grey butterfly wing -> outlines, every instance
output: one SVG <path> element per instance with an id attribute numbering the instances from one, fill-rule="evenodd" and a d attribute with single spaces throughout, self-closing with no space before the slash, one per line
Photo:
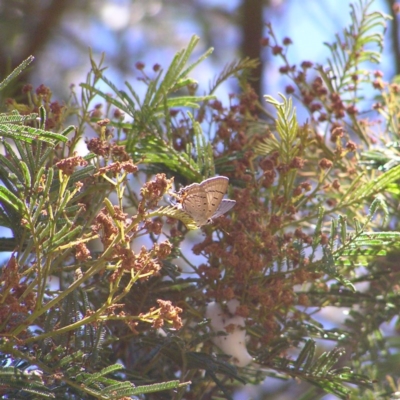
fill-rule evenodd
<path id="1" fill-rule="evenodd" d="M 207 195 L 208 207 L 208 218 L 212 217 L 218 208 L 227 190 L 229 181 L 227 177 L 220 176 L 216 177 L 210 178 L 202 182 L 199 186 L 203 187 Z"/>
<path id="2" fill-rule="evenodd" d="M 195 183 L 183 188 L 179 193 L 182 198 L 181 201 L 181 207 L 196 223 L 200 227 L 212 221 L 212 219 L 216 218 L 230 210 L 236 203 L 234 200 L 223 199 L 228 187 L 229 178 L 222 176 L 207 179 L 199 184 Z"/>
<path id="3" fill-rule="evenodd" d="M 182 203 L 182 209 L 188 214 L 189 214 L 199 227 L 206 224 L 209 218 L 208 201 L 207 194 L 203 187 L 199 184 L 195 183 L 190 185 L 183 189 L 182 194 L 183 198 Z"/>
<path id="4" fill-rule="evenodd" d="M 233 208 L 237 201 L 228 199 L 223 199 L 220 204 L 216 211 L 212 216 L 212 219 L 215 219 L 229 211 L 232 207 Z"/>

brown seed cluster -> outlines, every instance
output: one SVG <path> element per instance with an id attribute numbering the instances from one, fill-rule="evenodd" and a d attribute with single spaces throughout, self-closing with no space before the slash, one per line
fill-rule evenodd
<path id="1" fill-rule="evenodd" d="M 23 323 L 26 318 L 33 312 L 36 304 L 36 297 L 32 291 L 25 296 L 25 292 L 28 288 L 27 284 L 22 282 L 22 276 L 20 272 L 20 267 L 15 256 L 12 256 L 6 265 L 2 269 L 0 280 L 2 283 L 0 290 L 2 301 L 0 307 L 0 324 L 2 327 L 2 333 L 6 333 L 11 331 L 16 327 Z M 25 330 L 21 336 L 23 337 L 29 334 Z"/>
<path id="2" fill-rule="evenodd" d="M 158 203 L 171 187 L 172 187 L 173 179 L 167 179 L 165 174 L 163 173 L 155 175 L 154 180 L 145 183 L 140 192 L 143 199 L 144 203 L 142 203 L 142 207 L 146 206 L 147 208 L 151 209 L 156 207 Z"/>
<path id="3" fill-rule="evenodd" d="M 38 113 L 41 106 L 45 108 L 46 114 L 45 129 L 56 132 L 62 129 L 66 115 L 66 106 L 56 101 L 51 101 L 52 97 L 52 92 L 49 88 L 42 84 L 40 85 L 34 90 L 32 84 L 25 84 L 22 89 L 22 93 L 27 97 L 27 104 L 18 103 L 15 99 L 7 99 L 6 104 L 9 111 L 16 110 L 23 115 L 27 115 L 33 113 Z"/>
<path id="4" fill-rule="evenodd" d="M 90 139 L 87 143 L 87 147 L 89 151 L 97 155 L 104 157 L 109 155 L 110 153 L 111 144 L 107 141 L 106 140 L 102 140 L 99 138 L 92 138 L 94 139 Z"/>
<path id="5" fill-rule="evenodd" d="M 340 86 L 336 84 L 338 77 L 334 76 L 331 70 L 324 69 L 319 65 L 314 66 L 312 62 L 306 60 L 297 65 L 290 64 L 287 57 L 288 47 L 292 42 L 290 38 L 285 38 L 279 44 L 271 24 L 267 24 L 269 37 L 262 39 L 262 45 L 268 48 L 273 55 L 281 59 L 283 64 L 278 70 L 293 82 L 286 86 L 286 94 L 292 94 L 296 93 L 301 97 L 301 101 L 309 110 L 311 123 L 317 128 L 320 123 L 328 122 L 331 127 L 331 141 L 336 144 L 338 148 L 334 150 L 337 159 L 343 158 L 356 150 L 355 143 L 350 141 L 350 134 L 344 130 L 349 121 L 360 115 L 357 106 L 359 102 L 359 85 L 368 83 L 381 92 L 388 86 L 383 81 L 381 71 L 377 71 L 373 74 L 363 74 L 353 73 L 347 81 Z M 374 109 L 382 109 L 382 103 L 375 103 Z M 364 135 L 357 128 L 353 130 L 360 136 Z M 316 128 L 316 138 L 322 142 L 325 138 L 318 138 Z M 362 126 L 362 120 L 358 118 L 358 123 Z M 329 80 L 333 84 L 326 84 Z M 359 56 L 355 53 L 354 57 Z"/>
<path id="6" fill-rule="evenodd" d="M 139 273 L 143 276 L 143 280 L 147 280 L 152 276 L 157 275 L 161 268 L 160 262 L 152 251 L 148 251 L 146 247 L 143 246 L 137 255 L 133 250 L 124 248 L 116 248 L 115 254 L 121 262 L 122 260 L 121 267 L 113 276 L 122 272 L 129 272 L 132 270 L 137 273 Z"/>
<path id="7" fill-rule="evenodd" d="M 138 168 L 132 161 L 120 162 L 117 161 L 99 169 L 94 175 L 95 176 L 104 175 L 102 174 L 110 173 L 114 176 L 116 176 L 121 173 L 122 169 L 128 173 L 133 173 L 137 172 Z"/>
<path id="8" fill-rule="evenodd" d="M 173 327 L 178 330 L 183 326 L 182 321 L 179 315 L 183 311 L 181 308 L 173 306 L 171 302 L 158 299 L 157 302 L 159 305 L 159 314 L 158 318 L 154 320 L 153 324 L 153 328 L 157 329 L 163 327 L 165 322 L 172 323 Z"/>
<path id="9" fill-rule="evenodd" d="M 78 261 L 86 261 L 91 259 L 90 251 L 84 243 L 79 243 L 75 248 L 75 256 Z"/>
<path id="10" fill-rule="evenodd" d="M 106 208 L 103 208 L 97 215 L 91 228 L 94 234 L 99 234 L 103 243 L 105 248 L 109 246 L 114 239 L 118 232 L 118 228 L 114 222 L 113 218 L 108 212 Z"/>
<path id="11" fill-rule="evenodd" d="M 96 217 L 92 226 L 92 232 L 98 235 L 107 253 L 107 258 L 110 267 L 114 265 L 113 273 L 109 277 L 110 282 L 120 284 L 133 276 L 142 285 L 152 277 L 159 276 L 162 265 L 162 260 L 170 256 L 172 249 L 170 242 L 154 243 L 152 248 L 148 249 L 143 246 L 138 252 L 131 249 L 129 243 L 136 238 L 140 231 L 160 236 L 163 222 L 159 219 L 152 220 L 146 219 L 146 214 L 150 208 L 155 208 L 164 195 L 172 187 L 173 179 L 167 179 L 165 174 L 158 174 L 150 181 L 145 183 L 140 192 L 142 199 L 136 204 L 138 213 L 131 218 L 118 206 L 106 207 L 101 210 Z M 113 144 L 107 140 L 99 138 L 105 136 L 110 137 L 103 133 L 109 120 L 101 120 L 96 123 L 101 128 L 99 137 L 89 140 L 88 149 L 103 158 L 99 161 L 106 163 L 105 167 L 100 167 L 94 177 L 106 174 L 113 176 L 118 176 L 122 170 L 131 173 L 137 172 L 138 168 L 128 156 L 124 147 Z M 176 328 L 180 328 L 182 324 L 178 315 L 181 310 L 175 307 L 169 302 L 162 302 L 159 309 L 152 308 L 145 314 L 140 314 L 144 321 L 151 322 L 154 327 L 161 327 L 166 320 Z M 142 327 L 133 316 L 138 316 L 143 306 L 139 308 L 126 307 L 117 314 L 123 318 L 133 333 L 137 333 Z M 76 247 L 76 257 L 80 260 L 88 259 L 90 255 L 83 244 Z M 114 240 L 123 232 L 125 236 L 116 241 Z M 128 296 L 134 298 L 130 293 Z M 133 226 L 134 221 L 138 222 Z"/>
<path id="12" fill-rule="evenodd" d="M 116 243 L 107 256 L 109 260 L 113 260 L 121 266 L 115 270 L 111 278 L 113 281 L 124 273 L 132 271 L 138 273 L 146 280 L 150 277 L 158 274 L 159 270 L 161 269 L 160 260 L 167 258 L 172 251 L 172 247 L 169 241 L 154 244 L 151 250 L 146 249 L 146 247 L 142 247 L 139 253 L 135 253 L 132 249 L 125 247 L 123 243 L 129 242 L 138 230 L 138 226 L 124 238 L 122 243 Z M 123 212 L 118 206 L 113 206 L 113 215 L 110 215 L 107 208 L 103 208 L 96 217 L 92 229 L 93 233 L 98 234 L 106 250 L 110 245 L 114 240 L 119 231 L 117 221 L 122 222 L 127 227 L 131 222 L 127 214 Z M 88 253 L 84 253 L 85 247 L 81 244 L 76 251 L 78 256 L 83 257 Z"/>
<path id="13" fill-rule="evenodd" d="M 214 157 L 228 158 L 240 150 L 242 157 L 230 157 L 231 182 L 240 182 L 240 188 L 236 188 L 229 196 L 237 201 L 229 217 L 220 217 L 213 223 L 220 233 L 218 239 L 213 235 L 213 229 L 205 228 L 206 235 L 203 241 L 193 247 L 193 253 L 205 256 L 208 261 L 200 265 L 197 270 L 205 287 L 207 298 L 221 302 L 240 298 L 240 315 L 246 316 L 248 325 L 261 325 L 265 330 L 265 336 L 260 339 L 266 344 L 279 333 L 280 325 L 276 322 L 280 318 L 294 318 L 290 311 L 298 304 L 307 305 L 309 300 L 305 294 L 299 297 L 294 290 L 295 285 L 311 282 L 318 282 L 322 275 L 315 273 L 309 259 L 304 254 L 304 249 L 312 246 L 314 234 L 296 224 L 296 220 L 305 216 L 303 209 L 313 206 L 315 199 L 309 195 L 318 180 L 319 172 L 315 166 L 319 163 L 320 168 L 334 170 L 335 165 L 333 161 L 323 156 L 325 143 L 316 136 L 311 127 L 300 128 L 293 146 L 297 146 L 291 157 L 283 156 L 280 150 L 273 151 L 263 157 L 256 157 L 252 150 L 258 141 L 270 138 L 272 134 L 266 129 L 265 133 L 249 134 L 249 120 L 257 121 L 256 104 L 250 91 L 242 96 L 231 96 L 231 100 L 237 99 L 238 103 L 226 108 L 218 100 L 211 104 L 212 117 L 216 124 L 215 146 L 224 148 L 223 153 L 216 153 Z M 328 97 L 328 93 L 321 79 L 316 79 L 307 95 Z M 333 135 L 341 152 L 337 157 L 345 156 L 341 140 L 346 138 L 342 124 L 337 123 Z M 340 191 L 340 179 L 336 177 L 332 181 L 331 188 Z M 317 103 L 310 97 L 310 103 L 317 110 L 323 110 L 322 103 Z M 304 62 L 301 67 L 304 78 L 307 69 L 312 68 L 312 64 Z M 321 235 L 320 246 L 328 245 L 327 235 Z M 297 202 L 303 199 L 302 209 L 298 209 Z M 341 100 L 334 97 L 338 110 Z M 285 193 L 283 182 L 290 182 Z M 349 146 L 346 150 L 355 149 L 348 140 Z M 310 162 L 309 157 L 317 158 L 320 154 L 320 158 Z M 248 171 L 257 171 L 252 174 Z"/>
<path id="14" fill-rule="evenodd" d="M 103 157 L 107 158 L 111 158 L 114 160 L 122 162 L 129 162 L 130 158 L 124 146 L 119 145 L 111 143 L 106 140 L 102 140 L 99 138 L 92 138 L 87 142 L 87 146 L 88 150 L 97 155 Z"/>
<path id="15" fill-rule="evenodd" d="M 75 154 L 75 156 L 67 158 L 61 160 L 55 164 L 63 173 L 64 175 L 68 175 L 68 176 L 72 175 L 75 170 L 76 167 L 81 166 L 85 166 L 89 163 L 80 156 L 76 156 Z"/>

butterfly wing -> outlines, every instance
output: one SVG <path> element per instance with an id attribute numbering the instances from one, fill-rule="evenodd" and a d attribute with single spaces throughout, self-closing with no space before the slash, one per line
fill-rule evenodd
<path id="1" fill-rule="evenodd" d="M 180 201 L 182 208 L 196 223 L 200 227 L 208 223 L 230 210 L 236 203 L 234 200 L 223 199 L 228 187 L 229 179 L 223 176 L 210 178 L 205 180 L 199 184 L 195 183 L 183 188 L 179 193 L 181 197 Z"/>
<path id="2" fill-rule="evenodd" d="M 234 200 L 227 199 L 223 199 L 220 204 L 218 208 L 214 214 L 212 215 L 211 219 L 215 219 L 229 211 L 236 203 L 236 201 Z"/>
<path id="3" fill-rule="evenodd" d="M 202 182 L 199 186 L 203 187 L 207 195 L 208 207 L 208 218 L 212 217 L 218 208 L 227 190 L 229 181 L 227 177 L 220 176 L 216 177 L 210 178 Z"/>
<path id="4" fill-rule="evenodd" d="M 182 208 L 186 213 L 190 215 L 199 227 L 207 223 L 210 216 L 208 209 L 208 201 L 207 194 L 201 184 L 194 183 L 182 189 L 181 194 L 182 198 L 181 202 Z"/>

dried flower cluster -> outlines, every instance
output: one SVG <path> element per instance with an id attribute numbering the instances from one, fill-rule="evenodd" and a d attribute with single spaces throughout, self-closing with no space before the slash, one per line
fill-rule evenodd
<path id="1" fill-rule="evenodd" d="M 306 294 L 296 295 L 295 286 L 310 282 L 317 285 L 323 274 L 315 272 L 304 252 L 312 243 L 316 233 L 308 230 L 303 231 L 296 221 L 307 216 L 307 210 L 316 210 L 317 193 L 323 193 L 328 206 L 335 207 L 335 195 L 332 189 L 340 190 L 342 178 L 347 186 L 351 175 L 343 176 L 338 174 L 343 167 L 350 172 L 354 171 L 355 160 L 350 154 L 356 150 L 356 144 L 348 138 L 345 143 L 344 125 L 340 122 L 345 116 L 355 112 L 353 107 L 345 107 L 337 95 L 330 96 L 321 79 L 315 79 L 309 87 L 306 83 L 306 71 L 313 66 L 309 63 L 302 63 L 302 70 L 295 75 L 295 80 L 303 90 L 303 102 L 310 107 L 312 113 L 320 112 L 320 120 L 299 129 L 293 145 L 291 158 L 280 150 L 274 151 L 263 157 L 257 157 L 253 150 L 257 143 L 262 143 L 273 135 L 269 129 L 249 135 L 252 126 L 258 119 L 258 99 L 250 87 L 237 97 L 238 102 L 225 109 L 218 100 L 211 104 L 217 135 L 214 141 L 215 147 L 220 149 L 223 143 L 224 151 L 215 155 L 222 158 L 242 150 L 243 157 L 234 159 L 232 171 L 229 176 L 232 182 L 242 182 L 243 188 L 235 188 L 233 197 L 237 202 L 232 218 L 219 218 L 215 224 L 223 233 L 217 241 L 210 228 L 204 241 L 194 246 L 193 253 L 205 255 L 209 262 L 201 265 L 198 270 L 209 299 L 214 299 L 220 303 L 234 299 L 240 299 L 241 305 L 237 312 L 247 318 L 247 326 L 262 326 L 264 334 L 262 341 L 267 344 L 279 335 L 281 327 L 278 321 L 282 318 L 287 321 L 298 316 L 292 313 L 293 306 L 309 304 Z M 332 118 L 331 150 L 324 142 L 318 132 L 318 124 Z M 317 158 L 321 171 L 327 171 L 325 184 L 318 187 L 315 163 L 307 160 Z M 275 55 L 283 55 L 283 47 L 271 47 Z M 296 68 L 288 67 L 281 72 L 295 74 Z M 325 234 L 320 234 L 320 246 L 326 246 Z M 285 40 L 284 47 L 291 41 Z M 301 200 L 302 208 L 297 208 Z"/>
<path id="2" fill-rule="evenodd" d="M 12 256 L 5 267 L 3 267 L 0 279 L 2 283 L 0 291 L 2 299 L 0 307 L 0 324 L 2 327 L 1 333 L 6 333 L 11 332 L 16 327 L 24 323 L 25 319 L 33 312 L 36 304 L 36 299 L 33 293 L 29 292 L 27 296 L 23 296 L 28 286 L 28 284 L 24 282 L 20 267 L 15 256 Z M 27 335 L 27 331 L 24 331 L 21 338 Z"/>
<path id="3" fill-rule="evenodd" d="M 33 113 L 38 113 L 40 105 L 44 107 L 46 111 L 45 129 L 56 132 L 62 129 L 65 117 L 65 114 L 67 107 L 57 101 L 51 101 L 52 95 L 50 88 L 42 84 L 40 85 L 34 90 L 32 84 L 25 84 L 22 89 L 22 93 L 27 97 L 27 104 L 23 103 L 19 103 L 14 99 L 10 98 L 6 100 L 6 105 L 9 111 L 16 110 L 23 115 L 27 115 Z"/>

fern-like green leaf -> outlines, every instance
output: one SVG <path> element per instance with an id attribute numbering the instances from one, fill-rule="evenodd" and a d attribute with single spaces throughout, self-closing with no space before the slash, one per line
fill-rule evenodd
<path id="1" fill-rule="evenodd" d="M 25 141 L 29 143 L 33 143 L 37 140 L 41 140 L 46 142 L 50 144 L 54 144 L 60 141 L 65 143 L 68 139 L 64 136 L 53 132 L 45 131 L 41 129 L 25 126 L 6 124 L 0 124 L 0 135 L 9 138 L 16 140 L 20 140 Z"/>
<path id="2" fill-rule="evenodd" d="M 349 192 L 349 191 L 341 198 L 338 204 L 338 207 L 346 200 L 347 203 L 358 203 L 375 194 L 381 192 L 389 185 L 397 181 L 400 177 L 400 165 L 399 165 L 385 172 L 377 178 L 372 180 L 365 184 L 354 187 L 357 185 L 352 185 L 353 191 Z"/>
<path id="3" fill-rule="evenodd" d="M 198 228 L 194 220 L 184 211 L 180 209 L 179 209 L 175 206 L 165 206 L 167 207 L 162 207 L 155 211 L 147 215 L 150 218 L 163 216 L 165 217 L 177 219 L 184 223 L 186 227 L 190 230 L 194 230 Z"/>
<path id="4" fill-rule="evenodd" d="M 1 82 L 0 83 L 0 91 L 2 90 L 16 77 L 32 62 L 33 62 L 34 58 L 33 56 L 30 56 L 26 59 L 16 68 Z"/>

